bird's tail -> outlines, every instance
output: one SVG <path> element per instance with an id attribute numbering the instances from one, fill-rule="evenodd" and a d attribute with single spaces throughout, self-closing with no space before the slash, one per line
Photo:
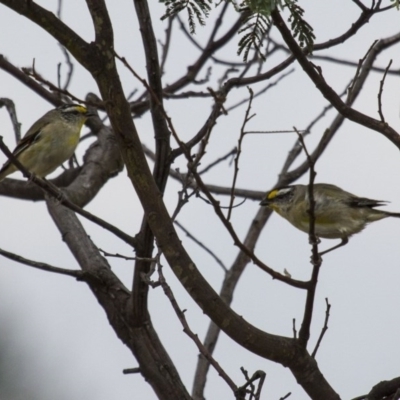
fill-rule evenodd
<path id="1" fill-rule="evenodd" d="M 385 211 L 381 210 L 383 212 L 388 216 L 393 217 L 400 218 L 400 213 L 392 212 Z"/>

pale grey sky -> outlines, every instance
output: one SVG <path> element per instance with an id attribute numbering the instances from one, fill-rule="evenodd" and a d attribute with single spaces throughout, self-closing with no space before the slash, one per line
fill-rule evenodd
<path id="1" fill-rule="evenodd" d="M 136 361 L 110 327 L 103 311 L 85 285 L 70 278 L 43 272 L 0 258 L 0 324 L 8 329 L 9 363 L 19 360 L 12 379 L 45 391 L 40 399 L 152 400 L 156 396 L 139 375 L 123 376 L 122 369 L 137 366 Z M 317 360 L 325 377 L 345 400 L 367 392 L 377 382 L 398 376 L 400 324 L 397 314 L 400 304 L 400 220 L 388 219 L 369 226 L 363 233 L 352 238 L 347 246 L 326 256 L 321 270 L 312 330 L 312 344 L 317 340 L 325 315 L 325 297 L 332 305 L 329 328 L 318 354 Z M 387 209 L 400 211 L 399 151 L 383 136 L 346 121 L 317 166 L 317 181 L 336 184 L 357 195 L 392 201 Z M 33 203 L 0 197 L 0 247 L 28 258 L 66 268 L 78 268 L 46 211 L 45 203 Z M 253 324 L 272 333 L 292 336 L 292 318 L 301 323 L 304 294 L 275 281 L 253 265 L 249 265 L 234 296 L 233 309 Z M 301 129 L 315 117 L 327 103 L 296 63 L 295 72 L 265 96 L 255 100 L 249 129 L 268 130 Z M 34 58 L 37 71 L 56 83 L 57 63 L 64 60 L 57 43 L 39 28 L 0 4 L 0 52 L 17 66 L 31 66 Z M 245 136 L 238 187 L 267 191 L 275 182 L 284 158 L 295 140 L 294 134 Z M 257 245 L 257 255 L 277 271 L 286 268 L 295 278 L 306 279 L 310 273 L 308 237 L 274 214 Z M 308 399 L 288 370 L 245 351 L 223 334 L 214 356 L 238 384 L 242 383 L 241 365 L 252 373 L 259 368 L 268 374 L 262 399 L 275 400 L 292 391 L 290 399 L 304 400 Z M 162 290 L 158 288 L 150 292 L 150 306 L 156 326 L 187 387 L 191 389 L 197 354 L 195 346 L 184 333 Z M 135 235 L 141 223 L 141 207 L 124 171 L 105 186 L 87 210 Z M 214 217 L 212 208 L 197 199 L 185 207 L 178 220 L 212 248 L 228 266 L 238 252 L 225 230 Z M 307 0 L 301 2 L 306 10 L 306 18 L 315 29 L 318 43 L 343 33 L 357 17 L 358 10 L 354 3 L 330 1 L 314 2 Z M 107 1 L 114 24 L 117 52 L 128 59 L 139 74 L 145 75 L 145 65 L 132 1 L 120 0 L 117 4 Z M 356 61 L 363 57 L 374 39 L 383 38 L 398 32 L 400 12 L 392 11 L 378 16 L 344 45 L 325 53 Z M 14 99 L 23 133 L 38 118 L 52 107 L 0 69 L 0 96 Z M 242 106 L 219 121 L 211 138 L 206 161 L 214 160 L 236 145 L 245 110 Z M 167 109 L 181 138 L 188 138 L 200 127 L 210 108 L 209 103 L 200 101 L 193 106 L 184 102 L 168 102 Z M 203 339 L 208 321 L 164 263 L 164 272 L 193 330 Z M 166 66 L 165 83 L 173 82 L 198 55 L 176 28 L 170 59 Z M 85 1 L 70 0 L 64 2 L 63 20 L 88 40 L 94 35 Z M 223 276 L 221 269 L 211 258 L 179 232 L 200 270 L 215 289 L 219 290 Z M 399 130 L 399 77 L 388 76 L 383 96 L 385 117 L 395 129 Z M 354 108 L 377 118 L 377 94 L 382 74 L 372 73 Z M 86 221 L 82 221 L 96 245 L 110 252 L 132 255 L 131 250 L 108 233 Z M 352 68 L 317 61 L 330 85 L 340 93 L 355 73 Z M 258 202 L 248 201 L 233 212 L 233 223 L 242 239 L 257 210 Z M 93 80 L 77 66 L 70 90 L 78 97 L 84 97 L 88 91 L 98 92 Z M 209 400 L 233 398 L 229 389 L 212 370 L 206 395 Z M 230 186 L 233 170 L 225 164 L 214 170 L 206 182 Z M 132 263 L 110 259 L 113 269 L 129 288 L 132 280 Z M 11 148 L 15 143 L 7 112 L 0 109 L 1 136 Z M 142 140 L 151 147 L 153 136 L 150 118 L 146 116 L 136 121 Z M 165 200 L 171 211 L 176 206 L 178 185 L 171 180 L 168 184 Z M 306 143 L 312 148 L 335 114 L 330 112 Z M 384 68 L 393 57 L 393 67 L 400 67 L 398 46 L 377 61 Z M 127 93 L 141 85 L 122 67 L 120 73 Z M 153 2 L 156 32 L 161 39 L 166 25 L 159 20 L 163 9 Z M 204 40 L 212 24 L 198 29 L 196 40 Z M 53 12 L 56 8 L 56 0 L 37 1 Z M 236 43 L 231 43 L 229 59 L 241 60 L 236 56 Z M 243 91 L 228 99 L 228 105 L 243 97 Z M 334 242 L 323 240 L 320 248 L 330 247 Z M 0 153 L 0 164 L 6 158 Z M 77 155 L 82 158 L 84 148 Z"/>

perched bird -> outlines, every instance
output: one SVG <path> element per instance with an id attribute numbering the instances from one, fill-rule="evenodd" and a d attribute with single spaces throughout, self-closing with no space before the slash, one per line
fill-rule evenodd
<path id="1" fill-rule="evenodd" d="M 375 209 L 374 207 L 383 206 L 388 202 L 355 196 L 334 185 L 322 183 L 313 184 L 313 195 L 315 203 L 314 211 L 315 221 L 314 229 L 316 237 L 343 240 L 340 244 L 319 254 L 324 254 L 346 244 L 349 237 L 363 230 L 367 224 L 388 217 L 395 217 L 400 218 L 400 213 L 389 212 Z M 270 207 L 297 228 L 308 233 L 310 228 L 310 217 L 309 186 L 299 184 L 280 188 L 269 191 L 259 205 Z"/>
<path id="2" fill-rule="evenodd" d="M 32 173 L 39 177 L 45 177 L 53 171 L 72 156 L 78 144 L 81 129 L 87 118 L 91 116 L 86 107 L 75 104 L 65 104 L 48 112 L 32 125 L 25 135 L 19 142 L 13 152 L 13 154 L 21 164 Z M 19 169 L 8 159 L 0 170 L 0 181 Z"/>

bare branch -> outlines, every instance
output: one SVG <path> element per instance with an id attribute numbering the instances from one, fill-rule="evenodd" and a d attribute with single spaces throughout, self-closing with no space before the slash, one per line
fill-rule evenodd
<path id="1" fill-rule="evenodd" d="M 235 147 L 225 155 L 217 159 L 204 168 L 203 170 L 199 171 L 200 176 L 201 175 L 207 172 L 220 163 L 230 157 L 237 154 L 238 149 Z"/>
<path id="2" fill-rule="evenodd" d="M 68 98 L 72 99 L 77 102 L 85 104 L 87 103 L 85 100 L 78 98 L 71 93 L 66 89 L 68 87 L 67 83 L 62 90 L 60 87 L 60 82 L 58 86 L 49 81 L 45 79 L 37 72 L 35 68 L 34 62 L 31 68 L 22 68 L 22 71 L 28 76 L 33 78 L 37 81 L 48 87 L 50 91 L 58 94 L 59 100 L 60 103 L 65 102 L 65 99 Z M 101 104 L 91 104 L 98 107 Z"/>
<path id="3" fill-rule="evenodd" d="M 329 322 L 331 304 L 329 303 L 328 298 L 325 299 L 326 303 L 326 307 L 325 318 L 324 324 L 319 337 L 317 341 L 316 345 L 311 355 L 314 359 L 325 334 L 328 329 L 328 320 Z"/>
<path id="4" fill-rule="evenodd" d="M 381 121 L 386 124 L 385 119 L 383 114 L 382 105 L 382 96 L 384 85 L 388 70 L 389 70 L 392 63 L 392 60 L 390 60 L 388 65 L 385 71 L 382 79 L 380 82 L 380 86 L 378 96 L 378 112 L 380 116 Z"/>
<path id="5" fill-rule="evenodd" d="M 4 143 L 0 135 L 0 148 L 3 152 L 17 167 L 23 174 L 27 178 L 41 188 L 52 197 L 58 200 L 62 204 L 89 220 L 111 232 L 125 242 L 134 247 L 136 246 L 136 242 L 134 238 L 107 222 L 83 209 L 72 202 L 64 195 L 63 191 L 59 189 L 50 182 L 44 179 L 41 179 L 37 177 L 24 167 L 12 153 Z"/>
<path id="6" fill-rule="evenodd" d="M 249 394 L 249 399 L 260 400 L 261 392 L 265 381 L 266 375 L 265 371 L 259 370 L 255 372 L 252 377 L 248 377 L 248 373 L 242 366 L 241 369 L 242 372 L 246 378 L 246 383 L 240 387 L 239 387 L 236 394 L 242 397 L 239 397 L 245 399 L 246 393 Z M 253 384 L 256 380 L 260 380 L 259 381 L 257 388 Z M 252 389 L 245 389 L 250 386 Z"/>
<path id="7" fill-rule="evenodd" d="M 224 264 L 219 257 L 215 255 L 215 253 L 210 250 L 210 249 L 197 239 L 186 229 L 177 221 L 173 221 L 184 233 L 204 250 L 209 254 L 210 254 L 213 259 L 218 263 L 225 272 L 227 272 L 227 269 Z"/>
<path id="8" fill-rule="evenodd" d="M 123 372 L 123 374 L 130 374 L 141 373 L 141 369 L 139 368 L 127 368 L 129 369 L 125 369 L 121 372 Z"/>
<path id="9" fill-rule="evenodd" d="M 273 87 L 275 86 L 282 80 L 294 72 L 294 69 L 290 69 L 290 70 L 286 72 L 281 75 L 274 81 L 265 86 L 264 88 L 258 91 L 253 94 L 253 99 L 263 94 Z M 233 105 L 226 108 L 227 113 L 228 112 L 232 110 L 249 101 L 249 97 L 240 101 Z"/>
<path id="10" fill-rule="evenodd" d="M 331 63 L 335 63 L 337 64 L 350 66 L 354 67 L 358 67 L 359 63 L 352 61 L 337 58 L 329 56 L 315 55 L 310 56 L 310 59 L 315 60 L 327 61 Z M 384 73 L 386 69 L 386 68 L 377 67 L 372 65 L 371 70 L 371 71 L 380 73 Z M 388 75 L 393 75 L 397 76 L 400 75 L 400 69 L 390 69 L 392 70 L 388 71 Z"/>
<path id="11" fill-rule="evenodd" d="M 25 265 L 30 266 L 37 269 L 45 271 L 73 277 L 79 280 L 84 280 L 86 275 L 83 271 L 79 270 L 71 270 L 53 266 L 48 264 L 27 259 L 21 256 L 7 251 L 0 248 L 0 255 L 1 255 L 9 259 Z"/>
<path id="12" fill-rule="evenodd" d="M 232 209 L 235 197 L 234 192 L 237 178 L 239 170 L 239 159 L 241 152 L 242 144 L 245 134 L 245 128 L 247 124 L 254 115 L 249 115 L 251 108 L 254 93 L 250 87 L 248 89 L 250 96 L 247 109 L 245 115 L 241 129 L 237 147 L 237 152 L 234 161 L 234 173 L 231 192 L 229 208 L 227 219 L 229 222 L 231 215 Z"/>
<path id="13" fill-rule="evenodd" d="M 162 53 L 160 65 L 160 70 L 161 75 L 164 75 L 165 71 L 165 66 L 167 59 L 170 47 L 171 42 L 172 32 L 173 23 L 175 19 L 175 17 L 172 17 L 168 18 L 168 25 L 165 31 L 165 42 L 163 43 L 160 42 L 162 47 Z"/>
<path id="14" fill-rule="evenodd" d="M 217 215 L 231 236 L 234 241 L 234 244 L 242 251 L 261 269 L 269 274 L 270 276 L 291 286 L 303 289 L 308 289 L 308 282 L 305 282 L 293 279 L 286 276 L 277 272 L 263 263 L 256 257 L 252 251 L 247 248 L 239 239 L 230 222 L 227 220 L 222 212 L 218 202 L 214 199 L 199 175 L 193 170 L 191 170 L 196 180 L 197 184 L 212 205 Z"/>
<path id="15" fill-rule="evenodd" d="M 336 93 L 326 82 L 322 75 L 318 72 L 313 64 L 309 61 L 304 53 L 292 36 L 290 31 L 287 27 L 280 14 L 276 9 L 270 14 L 276 26 L 282 35 L 288 46 L 306 73 L 320 91 L 343 116 L 361 125 L 365 126 L 382 134 L 393 143 L 396 147 L 400 148 L 400 135 L 392 128 L 388 124 L 383 124 L 379 121 L 348 106 L 344 103 Z M 400 34 L 398 35 L 400 41 Z"/>
<path id="16" fill-rule="evenodd" d="M 365 400 L 380 400 L 384 398 L 388 398 L 396 393 L 400 388 L 400 377 L 397 377 L 393 379 L 388 381 L 382 381 L 374 386 L 367 396 L 365 396 Z"/>
<path id="17" fill-rule="evenodd" d="M 297 333 L 296 324 L 296 320 L 297 319 L 293 318 L 292 322 L 293 338 L 296 339 L 297 339 Z"/>
<path id="18" fill-rule="evenodd" d="M 15 78 L 24 84 L 40 96 L 48 101 L 55 106 L 61 105 L 60 99 L 58 95 L 48 91 L 33 79 L 31 78 L 20 69 L 16 67 L 11 63 L 2 55 L 0 55 L 0 68 L 7 72 Z"/>
<path id="19" fill-rule="evenodd" d="M 106 257 L 120 258 L 122 259 L 131 261 L 132 260 L 138 260 L 152 262 L 156 259 L 153 258 L 149 258 L 133 257 L 125 256 L 118 253 L 114 253 L 114 254 L 108 252 L 100 248 L 99 247 L 99 251 Z"/>
<path id="20" fill-rule="evenodd" d="M 307 289 L 307 293 L 303 319 L 299 332 L 299 340 L 300 345 L 306 348 L 310 335 L 310 330 L 313 312 L 313 308 L 317 283 L 318 279 L 319 270 L 321 266 L 322 260 L 318 252 L 318 244 L 319 240 L 315 234 L 315 209 L 314 186 L 314 182 L 316 174 L 313 161 L 311 158 L 301 134 L 298 131 L 299 140 L 306 155 L 307 161 L 309 165 L 309 183 L 308 188 L 309 208 L 307 212 L 309 215 L 309 240 L 312 247 L 312 253 L 311 262 L 313 266 L 313 269 L 309 287 Z"/>
<path id="21" fill-rule="evenodd" d="M 400 41 L 400 33 L 391 37 L 381 40 L 373 47 L 362 66 L 361 72 L 356 80 L 352 90 L 344 103 L 348 106 L 354 103 L 362 88 L 369 74 L 374 61 L 378 55 L 386 48 Z M 312 159 L 315 163 L 322 154 L 342 124 L 345 118 L 345 116 L 338 113 L 328 129 L 326 129 L 317 147 L 311 155 Z M 280 176 L 280 185 L 285 185 L 289 184 L 300 177 L 307 171 L 309 166 L 307 160 L 297 168 Z M 301 148 L 298 146 L 297 151 Z"/>
<path id="22" fill-rule="evenodd" d="M 24 16 L 42 28 L 55 38 L 61 44 L 67 48 L 80 63 L 90 70 L 94 68 L 97 60 L 94 54 L 96 49 L 83 40 L 77 33 L 57 18 L 55 14 L 49 11 L 32 1 L 27 2 L 10 0 L 1 0 L 1 3 L 18 13 Z"/>
<path id="23" fill-rule="evenodd" d="M 11 122 L 14 130 L 15 138 L 16 143 L 18 143 L 21 138 L 21 125 L 18 121 L 16 110 L 14 102 L 10 99 L 6 98 L 0 98 L 0 107 L 1 109 L 4 105 L 5 106 L 10 117 Z"/>
<path id="24" fill-rule="evenodd" d="M 158 271 L 161 285 L 175 312 L 184 329 L 183 329 L 186 334 L 191 338 L 199 350 L 202 355 L 206 358 L 228 385 L 235 394 L 238 388 L 231 378 L 227 374 L 222 368 L 219 364 L 212 356 L 201 342 L 196 334 L 193 333 L 188 324 L 185 317 L 184 312 L 180 308 L 171 289 L 167 283 L 164 276 L 162 272 L 162 266 L 158 265 Z"/>
<path id="25" fill-rule="evenodd" d="M 359 79 L 360 73 L 363 65 L 368 56 L 372 51 L 374 47 L 378 41 L 376 39 L 369 48 L 367 52 L 364 57 L 360 59 L 356 70 L 355 75 L 351 83 L 348 88 L 349 97 L 352 92 L 354 88 L 355 85 Z"/>

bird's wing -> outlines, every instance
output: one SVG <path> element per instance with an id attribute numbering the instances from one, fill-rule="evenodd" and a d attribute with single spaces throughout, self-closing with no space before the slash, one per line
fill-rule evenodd
<path id="1" fill-rule="evenodd" d="M 20 140 L 15 148 L 12 153 L 16 157 L 33 143 L 37 140 L 43 128 L 49 124 L 49 122 L 43 124 L 43 120 L 40 124 L 36 123 L 32 125 L 32 126 L 21 140 Z M 7 160 L 4 164 L 0 170 L 0 172 L 4 171 L 11 164 L 11 160 Z M 40 127 L 39 129 L 39 125 L 41 125 Z"/>

